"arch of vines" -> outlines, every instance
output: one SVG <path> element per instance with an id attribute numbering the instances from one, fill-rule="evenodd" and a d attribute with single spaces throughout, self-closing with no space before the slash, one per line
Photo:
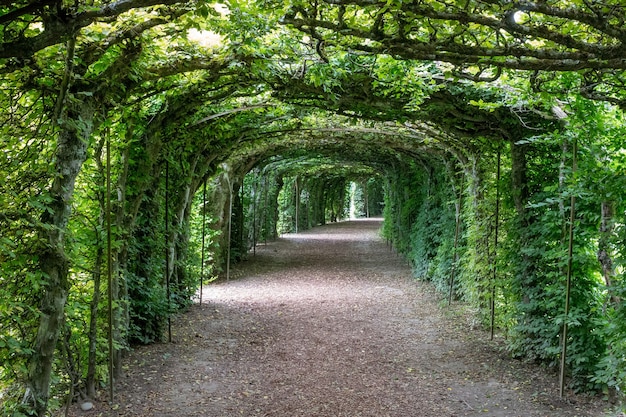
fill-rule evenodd
<path id="1" fill-rule="evenodd" d="M 81 395 L 91 396 L 120 376 L 122 355 L 135 344 L 167 339 L 169 317 L 190 304 L 205 281 L 228 273 L 230 263 L 245 258 L 259 241 L 347 217 L 351 199 L 359 215 L 384 215 L 383 235 L 408 259 L 417 278 L 430 281 L 446 298 L 471 303 L 483 324 L 506 336 L 510 354 L 561 366 L 566 384 L 577 389 L 602 390 L 618 395 L 626 388 L 626 321 L 624 267 L 626 159 L 623 110 L 626 106 L 626 8 L 620 0 L 475 1 L 399 0 L 232 1 L 224 3 L 170 0 L 0 1 L 0 214 L 0 400 L 5 415 L 42 415 Z"/>

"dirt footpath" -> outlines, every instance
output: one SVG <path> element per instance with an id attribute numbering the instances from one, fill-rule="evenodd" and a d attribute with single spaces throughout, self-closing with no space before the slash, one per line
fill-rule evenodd
<path id="1" fill-rule="evenodd" d="M 82 414 L 124 416 L 199 416 L 214 417 L 251 416 L 398 417 L 465 416 L 518 417 L 603 416 L 607 404 L 600 400 L 568 393 L 565 400 L 558 399 L 557 374 L 506 357 L 499 342 L 489 342 L 487 333 L 471 328 L 471 316 L 458 305 L 450 310 L 426 284 L 412 280 L 406 262 L 392 253 L 378 236 L 379 220 L 362 220 L 329 225 L 295 235 L 289 235 L 258 249 L 255 257 L 234 268 L 232 279 L 205 287 L 203 302 L 172 322 L 174 343 L 141 347 L 130 354 L 126 362 L 126 377 L 118 384 L 115 410 L 100 402 L 94 411 Z"/>

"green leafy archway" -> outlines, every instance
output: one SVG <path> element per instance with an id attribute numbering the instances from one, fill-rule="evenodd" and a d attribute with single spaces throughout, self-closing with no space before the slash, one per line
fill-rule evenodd
<path id="1" fill-rule="evenodd" d="M 167 337 L 167 318 L 191 303 L 199 283 L 202 258 L 218 273 L 230 260 L 243 259 L 256 242 L 343 217 L 350 182 L 384 201 L 384 235 L 410 262 L 418 279 L 430 280 L 446 297 L 468 301 L 482 322 L 507 336 L 511 354 L 528 356 L 555 365 L 562 355 L 562 323 L 569 324 L 567 362 L 572 385 L 583 388 L 622 389 L 625 381 L 623 308 L 624 176 L 623 113 L 623 75 L 624 9 L 620 3 L 437 2 L 234 2 L 225 3 L 136 0 L 107 3 L 15 2 L 0 5 L 0 98 L 6 111 L 0 118 L 0 170 L 4 179 L 0 196 L 0 323 L 0 393 L 6 415 L 45 415 L 47 409 L 80 394 L 93 396 L 97 387 L 120 372 L 122 354 L 132 343 L 147 343 Z M 573 277 L 568 315 L 564 309 L 568 267 Z M 575 225 L 571 264 L 568 259 L 568 225 Z M 200 232 L 210 225 L 211 244 L 198 245 Z"/>

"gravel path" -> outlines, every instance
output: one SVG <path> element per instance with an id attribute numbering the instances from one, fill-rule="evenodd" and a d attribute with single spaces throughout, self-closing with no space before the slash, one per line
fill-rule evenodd
<path id="1" fill-rule="evenodd" d="M 601 416 L 605 402 L 569 393 L 566 400 L 559 400 L 555 374 L 509 358 L 501 350 L 501 342 L 489 342 L 487 334 L 471 327 L 471 316 L 461 304 L 449 309 L 426 284 L 411 279 L 407 264 L 391 252 L 378 236 L 379 220 L 362 220 L 326 225 L 258 247 L 256 256 L 234 268 L 232 279 L 205 287 L 204 302 L 172 321 L 174 343 L 141 347 L 128 355 L 125 379 L 118 384 L 117 404 L 112 411 L 102 402 L 90 413 L 120 416 L 195 416 L 218 417 L 247 416 L 401 417 L 462 416 L 520 417 Z"/>

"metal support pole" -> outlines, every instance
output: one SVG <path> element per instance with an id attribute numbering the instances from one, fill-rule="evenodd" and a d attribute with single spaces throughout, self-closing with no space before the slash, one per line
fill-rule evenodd
<path id="1" fill-rule="evenodd" d="M 560 367 L 559 394 L 562 399 L 564 393 L 567 348 L 568 326 L 567 322 L 569 313 L 570 305 L 571 284 L 572 276 L 573 252 L 575 212 L 575 195 L 573 193 L 570 199 L 570 219 L 568 253 L 565 300 L 565 306 L 562 337 L 562 347 Z M 572 171 L 572 176 L 577 172 L 577 140 L 575 139 L 573 144 Z"/>
<path id="2" fill-rule="evenodd" d="M 501 152 L 498 148 L 497 161 L 496 192 L 495 222 L 495 235 L 494 239 L 493 262 L 492 268 L 493 268 L 492 282 L 490 306 L 491 310 L 490 336 L 490 340 L 494 340 L 495 322 L 495 305 L 496 289 L 497 267 L 497 252 L 499 229 L 499 217 L 500 195 L 500 189 L 499 185 L 501 176 Z"/>
<path id="3" fill-rule="evenodd" d="M 168 327 L 168 342 L 172 342 L 171 323 L 171 312 L 169 311 L 171 308 L 171 300 L 170 277 L 169 235 L 169 161 L 166 159 L 165 186 L 165 270 L 166 292 L 168 311 L 167 325 Z"/>
<path id="4" fill-rule="evenodd" d="M 203 283 L 204 279 L 205 259 L 205 249 L 206 229 L 205 225 L 206 221 L 206 181 L 204 181 L 203 186 L 202 209 L 202 231 L 201 254 L 201 261 L 200 284 L 200 295 L 199 304 L 202 305 L 203 295 Z"/>
<path id="5" fill-rule="evenodd" d="M 450 306 L 453 298 L 455 279 L 457 262 L 458 262 L 458 252 L 457 254 L 461 222 L 462 198 L 462 181 L 461 186 L 459 190 L 459 195 L 456 203 L 455 224 L 455 232 L 453 248 L 453 261 L 451 269 L 451 273 L 449 285 L 448 304 Z"/>
<path id="6" fill-rule="evenodd" d="M 268 213 L 269 209 L 267 202 L 267 195 L 269 191 L 269 180 L 266 175 L 263 179 L 263 227 L 264 231 L 263 236 L 263 244 L 267 247 L 267 235 L 269 232 L 269 228 L 267 222 L 270 217 Z"/>
<path id="7" fill-rule="evenodd" d="M 296 235 L 298 233 L 299 207 L 300 198 L 298 182 L 298 177 L 296 177 L 295 182 L 295 231 Z"/>
<path id="8" fill-rule="evenodd" d="M 114 361 L 115 356 L 113 338 L 114 329 L 113 308 L 113 287 L 112 264 L 112 244 L 111 221 L 111 157 L 110 136 L 107 134 L 106 145 L 106 151 L 107 155 L 106 160 L 106 218 L 107 240 L 107 269 L 108 291 L 108 327 L 109 373 L 109 398 L 112 404 L 114 398 Z"/>
<path id="9" fill-rule="evenodd" d="M 253 173 L 254 177 L 253 179 L 253 183 L 251 191 L 252 203 L 252 212 L 253 210 L 252 217 L 253 221 L 252 228 L 253 228 L 252 232 L 252 236 L 253 256 L 256 256 L 257 232 L 257 190 L 258 186 L 257 181 L 257 176 Z"/>
<path id="10" fill-rule="evenodd" d="M 233 188 L 229 178 L 228 177 L 229 193 L 229 197 L 228 230 L 228 240 L 227 251 L 226 280 L 228 281 L 230 277 L 230 265 L 231 251 L 232 223 L 233 201 Z"/>
<path id="11" fill-rule="evenodd" d="M 368 180 L 365 180 L 363 184 L 364 200 L 365 210 L 365 214 L 366 218 L 370 218 L 369 203 L 368 183 Z"/>

